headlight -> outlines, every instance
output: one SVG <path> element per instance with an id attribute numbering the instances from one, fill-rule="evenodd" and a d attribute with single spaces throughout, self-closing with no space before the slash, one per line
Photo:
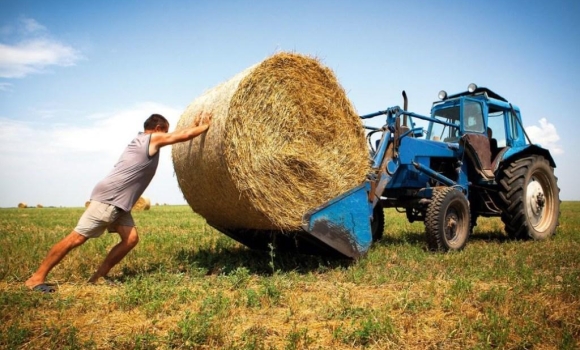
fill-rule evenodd
<path id="1" fill-rule="evenodd" d="M 447 98 L 447 94 L 446 91 L 442 90 L 438 93 L 438 96 L 440 100 L 445 100 Z"/>
<path id="2" fill-rule="evenodd" d="M 477 88 L 477 85 L 473 83 L 472 83 L 468 85 L 468 91 L 469 93 L 473 93 Z"/>

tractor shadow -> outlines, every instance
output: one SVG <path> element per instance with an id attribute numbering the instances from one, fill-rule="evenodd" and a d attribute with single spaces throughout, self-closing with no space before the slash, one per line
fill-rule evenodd
<path id="1" fill-rule="evenodd" d="M 385 234 L 376 244 L 385 247 L 407 245 L 418 246 L 423 247 L 427 252 L 427 241 L 425 232 L 418 232 L 408 232 L 404 234 L 394 235 Z M 477 230 L 469 236 L 468 244 L 474 242 L 503 243 L 512 241 L 503 230 Z"/>
<path id="2" fill-rule="evenodd" d="M 246 268 L 251 275 L 270 276 L 278 272 L 292 272 L 303 274 L 314 272 L 322 273 L 337 269 L 343 269 L 355 264 L 356 260 L 340 258 L 334 256 L 301 254 L 294 252 L 284 252 L 273 250 L 269 251 L 253 250 L 237 243 L 213 247 L 194 249 L 182 248 L 177 251 L 173 259 L 176 266 L 180 266 L 183 272 L 194 271 L 208 275 L 217 275 L 230 274 L 240 268 Z M 408 232 L 400 235 L 390 235 L 386 234 L 378 241 L 372 245 L 384 248 L 407 245 L 419 247 L 425 251 L 428 251 L 424 232 Z M 501 243 L 511 241 L 502 230 L 476 230 L 469 238 L 469 242 L 478 242 Z M 150 267 L 155 270 L 155 266 Z"/>
<path id="3" fill-rule="evenodd" d="M 408 232 L 404 234 L 394 235 L 390 235 L 386 233 L 383 236 L 380 240 L 374 243 L 386 247 L 390 246 L 411 245 L 421 246 L 426 244 L 426 239 L 424 233 Z"/>
<path id="4" fill-rule="evenodd" d="M 503 230 L 490 230 L 480 231 L 476 230 L 469 238 L 470 241 L 474 241 L 493 242 L 501 243 L 513 241 Z"/>
<path id="5" fill-rule="evenodd" d="M 295 272 L 301 274 L 306 274 L 310 272 L 317 271 L 321 272 L 331 270 L 338 268 L 345 268 L 352 264 L 355 260 L 345 259 L 338 259 L 334 257 L 320 256 L 274 251 L 266 251 L 254 250 L 241 246 L 223 248 L 218 250 L 210 249 L 191 250 L 183 249 L 178 252 L 175 258 L 181 266 L 187 266 L 192 269 L 198 269 L 206 270 L 207 275 L 229 274 L 239 268 L 243 268 L 247 269 L 249 273 L 264 276 L 268 276 L 272 275 L 276 272 Z"/>
<path id="6" fill-rule="evenodd" d="M 253 250 L 241 245 L 216 248 L 188 249 L 184 248 L 178 251 L 174 258 L 177 264 L 187 270 L 205 271 L 206 275 L 230 274 L 240 268 L 246 268 L 249 273 L 262 276 L 270 276 L 277 272 L 293 272 L 301 274 L 306 274 L 312 272 L 322 272 L 338 269 L 343 269 L 355 264 L 357 260 L 339 258 L 332 256 L 324 256 L 275 251 L 267 251 Z M 410 232 L 404 235 L 392 236 L 386 235 L 380 240 L 372 244 L 386 248 L 405 245 L 417 246 L 428 252 L 425 233 Z M 469 241 L 500 243 L 511 241 L 502 230 L 491 230 L 489 231 L 477 231 L 469 237 Z"/>

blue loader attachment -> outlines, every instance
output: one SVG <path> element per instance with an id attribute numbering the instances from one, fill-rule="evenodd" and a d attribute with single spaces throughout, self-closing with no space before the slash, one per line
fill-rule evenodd
<path id="1" fill-rule="evenodd" d="M 310 211 L 305 214 L 303 218 L 303 230 L 309 234 L 316 240 L 340 254 L 350 258 L 357 258 L 365 254 L 370 247 L 372 243 L 371 221 L 372 217 L 372 202 L 369 201 L 370 183 L 366 182 Z"/>

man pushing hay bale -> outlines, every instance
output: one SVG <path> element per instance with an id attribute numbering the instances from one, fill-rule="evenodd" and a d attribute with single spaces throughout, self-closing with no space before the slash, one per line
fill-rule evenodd
<path id="1" fill-rule="evenodd" d="M 369 171 L 369 158 L 361 121 L 333 73 L 316 59 L 293 53 L 278 53 L 236 75 L 228 81 L 209 90 L 190 104 L 179 120 L 177 129 L 192 125 L 196 117 L 203 111 L 213 114 L 211 127 L 204 136 L 173 146 L 172 155 L 177 180 L 186 200 L 193 210 L 204 217 L 210 225 L 226 229 L 295 230 L 300 228 L 302 215 L 309 210 L 361 183 Z"/>

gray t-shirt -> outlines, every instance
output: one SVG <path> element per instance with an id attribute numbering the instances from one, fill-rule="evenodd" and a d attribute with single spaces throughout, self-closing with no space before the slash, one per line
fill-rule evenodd
<path id="1" fill-rule="evenodd" d="M 124 151 L 111 172 L 101 181 L 95 187 L 91 195 L 91 200 L 95 200 L 104 203 L 113 205 L 125 211 L 130 211 L 133 206 L 143 193 L 151 181 L 156 171 L 158 165 L 160 149 L 153 157 L 149 157 L 149 146 L 151 134 L 144 133 L 140 132 L 131 142 Z"/>

